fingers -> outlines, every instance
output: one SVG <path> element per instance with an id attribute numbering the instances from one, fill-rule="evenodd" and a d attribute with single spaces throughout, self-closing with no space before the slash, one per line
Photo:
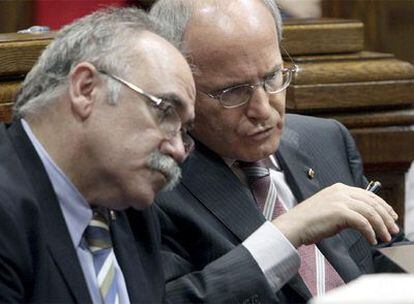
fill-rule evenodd
<path id="1" fill-rule="evenodd" d="M 372 198 L 377 201 L 376 202 L 375 204 L 373 201 L 368 201 L 367 204 L 368 204 L 372 207 L 380 214 L 384 221 L 384 222 L 388 229 L 391 234 L 396 234 L 399 232 L 399 228 L 395 221 L 398 217 L 391 207 L 387 204 L 380 198 L 375 195 L 376 194 L 370 194 L 377 197 Z M 382 201 L 385 203 L 378 202 L 378 198 Z M 387 210 L 386 206 L 387 207 L 388 205 L 389 209 Z"/>
<path id="2" fill-rule="evenodd" d="M 377 208 L 374 206 L 372 206 L 368 203 L 362 202 L 359 200 L 350 200 L 348 203 L 349 208 L 355 213 L 361 216 L 365 219 L 364 223 L 370 226 L 372 231 L 374 231 L 374 238 L 376 234 L 376 236 L 380 239 L 386 242 L 391 241 L 391 237 L 390 232 L 386 223 L 390 221 L 393 222 L 391 216 L 381 207 Z M 357 223 L 362 226 L 362 224 L 359 220 Z M 365 226 L 363 231 L 368 231 Z"/>
<path id="3" fill-rule="evenodd" d="M 364 196 L 368 195 L 372 200 L 374 200 L 384 208 L 387 212 L 393 219 L 395 222 L 398 218 L 398 215 L 389 204 L 388 204 L 380 197 L 374 193 L 372 192 L 370 192 L 360 188 L 354 188 L 357 192 L 364 195 Z"/>
<path id="4" fill-rule="evenodd" d="M 395 222 L 398 218 L 398 216 L 390 205 L 387 204 L 382 198 L 378 196 L 373 193 L 357 188 L 358 191 L 352 194 L 352 198 L 361 201 L 375 210 L 380 216 L 384 222 L 388 230 L 391 234 L 395 234 L 399 232 L 399 227 Z M 368 215 L 373 213 L 375 211 L 368 209 Z"/>
<path id="5" fill-rule="evenodd" d="M 376 234 L 370 222 L 363 216 L 360 213 L 350 210 L 350 215 L 348 219 L 348 225 L 358 230 L 368 241 L 371 245 L 377 245 L 377 241 Z"/>
<path id="6" fill-rule="evenodd" d="M 351 189 L 350 195 L 351 199 L 347 204 L 352 210 L 357 212 L 365 218 L 378 238 L 385 242 L 388 242 L 392 240 L 391 234 L 395 234 L 399 232 L 399 227 L 395 223 L 395 221 L 398 217 L 392 208 L 383 199 L 371 192 L 366 191 L 362 189 L 350 187 Z M 367 228 L 365 228 L 365 232 L 367 233 Z"/>
<path id="7" fill-rule="evenodd" d="M 370 194 L 372 198 L 373 196 L 373 199 L 377 200 L 378 203 L 382 205 L 385 210 L 391 215 L 394 221 L 398 220 L 398 215 L 389 204 L 386 203 L 382 198 L 375 194 L 371 193 Z"/>
<path id="8" fill-rule="evenodd" d="M 392 240 L 391 235 L 399 232 L 399 229 L 395 222 L 398 217 L 392 208 L 383 200 L 378 196 L 361 188 L 351 187 L 339 183 L 326 188 L 299 204 L 288 212 L 274 221 L 274 223 L 285 236 L 294 243 L 296 248 L 302 244 L 308 244 L 313 243 L 323 238 L 331 236 L 346 228 L 353 228 L 359 230 L 364 237 L 373 245 L 377 244 L 377 238 L 387 243 Z"/>

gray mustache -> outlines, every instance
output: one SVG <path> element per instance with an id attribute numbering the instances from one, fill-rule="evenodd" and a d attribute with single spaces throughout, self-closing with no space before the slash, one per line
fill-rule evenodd
<path id="1" fill-rule="evenodd" d="M 159 151 L 155 151 L 150 154 L 148 162 L 148 167 L 153 170 L 158 171 L 165 175 L 168 181 L 162 190 L 162 191 L 166 191 L 171 190 L 177 185 L 181 177 L 181 170 L 176 161 L 171 157 L 164 154 Z"/>

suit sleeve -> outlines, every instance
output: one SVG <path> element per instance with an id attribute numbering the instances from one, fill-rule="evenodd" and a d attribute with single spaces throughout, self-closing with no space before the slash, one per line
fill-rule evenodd
<path id="1" fill-rule="evenodd" d="M 274 302 L 276 299 L 262 271 L 247 249 L 241 245 L 236 246 L 233 250 L 209 263 L 205 267 L 198 269 L 194 262 L 191 260 L 191 256 L 184 247 L 179 244 L 173 236 L 176 228 L 173 223 L 161 209 L 158 209 L 160 213 L 161 221 L 163 228 L 163 248 L 162 252 L 164 273 L 167 281 L 166 290 L 166 297 L 169 303 L 257 303 Z"/>
<path id="2" fill-rule="evenodd" d="M 23 223 L 19 223 L 14 216 L 14 209 L 12 205 L 7 203 L 0 195 L 0 280 L 0 303 L 21 303 L 25 301 L 25 291 L 26 280 L 33 275 L 30 273 L 24 273 L 21 269 L 30 269 L 29 264 L 31 260 L 23 257 L 27 251 L 27 245 L 22 235 L 24 228 Z"/>

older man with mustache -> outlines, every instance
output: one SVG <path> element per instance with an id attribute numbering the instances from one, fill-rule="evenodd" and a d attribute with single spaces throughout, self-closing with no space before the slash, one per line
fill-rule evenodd
<path id="1" fill-rule="evenodd" d="M 14 108 L 14 120 L 12 124 L 1 124 L 0 130 L 0 302 L 73 303 L 161 303 L 164 297 L 164 281 L 160 265 L 159 246 L 159 227 L 151 206 L 156 193 L 166 187 L 170 188 L 178 181 L 180 170 L 177 164 L 185 159 L 192 146 L 192 141 L 186 133 L 193 120 L 195 88 L 190 69 L 179 51 L 160 36 L 160 25 L 151 20 L 144 12 L 131 8 L 102 10 L 62 28 L 26 77 Z M 135 208 L 133 228 L 140 233 L 134 236 L 123 209 L 129 207 Z"/>

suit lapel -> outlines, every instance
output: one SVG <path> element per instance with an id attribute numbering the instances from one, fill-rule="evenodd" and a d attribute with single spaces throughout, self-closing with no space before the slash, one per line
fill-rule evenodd
<path id="1" fill-rule="evenodd" d="M 315 166 L 315 161 L 303 152 L 303 147 L 300 147 L 299 139 L 296 133 L 287 127 L 285 128 L 276 156 L 285 174 L 288 183 L 298 203 L 309 197 L 321 189 L 318 170 Z M 315 175 L 312 179 L 308 174 L 310 169 L 315 170 Z"/>
<path id="2" fill-rule="evenodd" d="M 145 279 L 145 273 L 142 265 L 142 261 L 141 257 L 146 254 L 145 248 L 142 248 L 142 242 L 137 242 L 134 238 L 124 213 L 120 212 L 116 212 L 116 220 L 111 222 L 111 230 L 115 254 L 125 279 L 129 297 L 131 303 L 142 302 L 148 301 L 151 297 L 149 294 L 151 288 L 149 288 L 148 283 Z M 140 229 L 138 233 L 142 231 L 142 229 Z"/>
<path id="3" fill-rule="evenodd" d="M 317 162 L 303 152 L 307 147 L 300 147 L 299 136 L 291 129 L 286 127 L 284 131 L 280 146 L 276 155 L 284 172 L 285 172 L 288 183 L 296 198 L 298 203 L 306 199 L 322 189 L 320 179 L 322 172 L 318 171 Z M 320 250 L 327 259 L 334 267 L 346 283 L 357 277 L 361 272 L 350 256 L 348 251 L 342 238 L 342 233 L 323 240 L 316 244 Z M 311 168 L 316 172 L 315 176 L 311 178 L 307 175 Z"/>
<path id="4" fill-rule="evenodd" d="M 236 176 L 224 162 L 223 160 L 203 147 L 195 151 L 186 163 L 184 168 L 185 172 L 182 183 L 194 196 L 198 198 L 203 205 L 211 212 L 235 235 L 242 241 L 244 240 L 266 220 L 264 218 L 257 208 L 249 194 Z"/>
<path id="5" fill-rule="evenodd" d="M 10 139 L 25 170 L 34 194 L 45 218 L 45 229 L 47 233 L 48 247 L 54 261 L 72 294 L 76 302 L 91 302 L 91 300 L 80 264 L 66 225 L 64 218 L 52 186 L 45 170 L 35 150 L 23 129 L 20 123 L 16 123 L 8 129 Z"/>

